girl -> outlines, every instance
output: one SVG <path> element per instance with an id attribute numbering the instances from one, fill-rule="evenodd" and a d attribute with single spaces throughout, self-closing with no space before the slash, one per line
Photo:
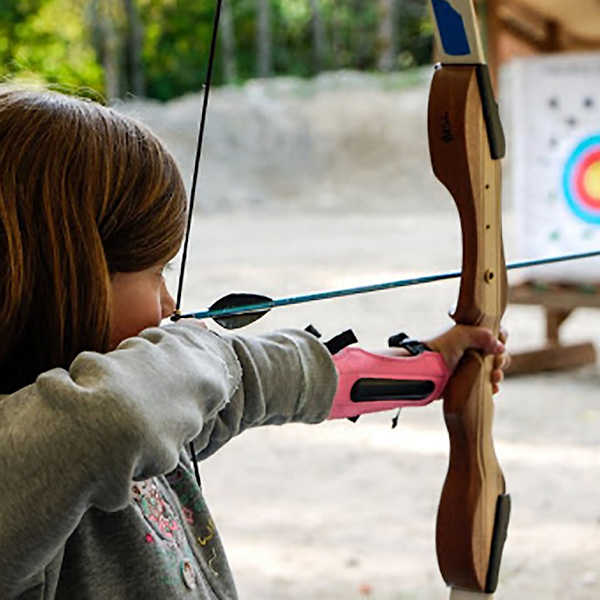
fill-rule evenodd
<path id="1" fill-rule="evenodd" d="M 0 597 L 4 599 L 236 598 L 235 588 L 216 529 L 194 478 L 186 448 L 193 439 L 200 459 L 210 456 L 232 437 L 250 427 L 291 422 L 318 423 L 329 416 L 336 391 L 336 368 L 326 348 L 307 332 L 288 330 L 253 338 L 216 334 L 191 321 L 157 327 L 175 306 L 162 278 L 165 264 L 177 253 L 185 227 L 186 203 L 183 185 L 172 158 L 145 128 L 99 105 L 53 93 L 0 88 L 0 459 Z M 453 368 L 468 346 L 496 355 L 493 385 L 497 387 L 505 359 L 503 346 L 487 331 L 475 328 L 454 328 L 428 344 Z"/>

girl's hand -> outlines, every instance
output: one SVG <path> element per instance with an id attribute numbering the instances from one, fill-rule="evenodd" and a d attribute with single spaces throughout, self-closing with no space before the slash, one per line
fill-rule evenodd
<path id="1" fill-rule="evenodd" d="M 498 339 L 495 339 L 492 332 L 486 328 L 460 325 L 456 325 L 444 333 L 426 343 L 432 350 L 440 353 L 451 372 L 455 369 L 466 350 L 471 349 L 494 355 L 493 369 L 491 375 L 491 380 L 494 394 L 499 391 L 499 385 L 504 378 L 504 371 L 510 365 L 510 357 L 506 350 L 507 332 L 501 328 Z"/>

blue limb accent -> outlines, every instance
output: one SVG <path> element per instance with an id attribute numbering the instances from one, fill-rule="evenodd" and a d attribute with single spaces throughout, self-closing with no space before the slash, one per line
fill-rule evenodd
<path id="1" fill-rule="evenodd" d="M 471 51 L 463 19 L 459 12 L 456 11 L 447 0 L 432 0 L 432 3 L 444 52 L 450 56 L 464 56 L 469 55 Z"/>

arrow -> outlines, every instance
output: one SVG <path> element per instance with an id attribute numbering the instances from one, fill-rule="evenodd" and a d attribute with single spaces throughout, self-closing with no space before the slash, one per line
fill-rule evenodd
<path id="1" fill-rule="evenodd" d="M 462 275 L 462 271 L 447 272 L 349 288 L 338 289 L 273 299 L 265 295 L 253 293 L 231 293 L 214 302 L 207 310 L 184 313 L 176 311 L 171 318 L 173 322 L 184 318 L 207 319 L 212 319 L 223 328 L 232 330 L 244 327 L 258 320 L 275 308 L 289 306 L 386 290 L 420 285 L 458 278 Z M 515 270 L 538 266 L 591 258 L 600 256 L 600 250 L 590 252 L 522 261 L 517 262 L 507 265 L 507 270 Z"/>

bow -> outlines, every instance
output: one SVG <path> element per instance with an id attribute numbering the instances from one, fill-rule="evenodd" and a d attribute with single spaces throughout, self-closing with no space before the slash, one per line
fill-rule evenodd
<path id="1" fill-rule="evenodd" d="M 436 175 L 453 196 L 459 212 L 463 241 L 463 261 L 459 299 L 453 318 L 459 324 L 484 326 L 498 333 L 507 298 L 506 269 L 502 244 L 500 198 L 501 177 L 499 160 L 504 156 L 504 139 L 487 67 L 484 58 L 472 0 L 431 0 L 437 28 L 436 35 L 443 59 L 433 78 L 429 106 L 429 134 L 432 165 Z M 446 582 L 451 588 L 451 600 L 487 598 L 495 591 L 510 510 L 510 499 L 505 493 L 504 479 L 495 454 L 491 432 L 493 411 L 492 390 L 490 380 L 493 357 L 484 358 L 476 352 L 467 352 L 447 387 L 444 400 L 444 413 L 450 437 L 450 463 L 439 506 L 437 526 L 437 550 L 440 569 Z M 184 247 L 177 300 L 177 310 L 180 306 L 192 213 L 197 181 L 221 2 L 217 0 L 190 202 L 190 212 Z M 195 460 L 193 445 L 190 453 Z"/>
<path id="2" fill-rule="evenodd" d="M 507 286 L 501 227 L 501 176 L 500 161 L 505 151 L 504 137 L 481 44 L 473 0 L 431 0 L 436 26 L 436 37 L 443 58 L 434 75 L 430 93 L 428 118 L 430 151 L 434 173 L 452 195 L 459 212 L 462 235 L 463 259 L 459 300 L 452 317 L 457 324 L 478 325 L 490 328 L 497 336 L 507 301 Z M 490 377 L 494 357 L 484 357 L 470 350 L 464 356 L 446 388 L 443 409 L 450 440 L 449 466 L 438 509 L 436 540 L 438 561 L 443 578 L 450 587 L 452 600 L 488 598 L 495 592 L 510 510 L 510 498 L 505 493 L 505 481 L 496 457 L 492 437 L 493 403 Z"/>

